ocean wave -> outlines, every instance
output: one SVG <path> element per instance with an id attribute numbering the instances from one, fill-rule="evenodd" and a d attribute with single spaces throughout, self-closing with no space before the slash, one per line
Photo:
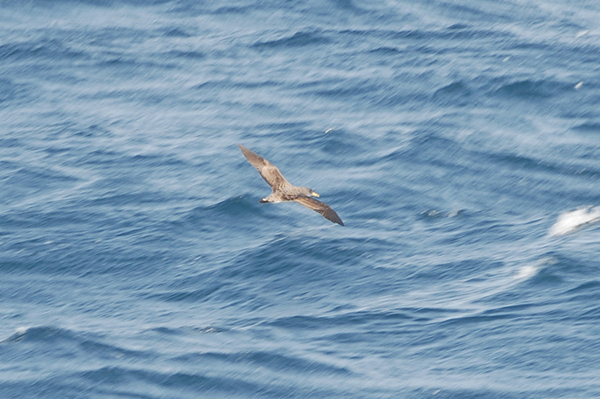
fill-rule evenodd
<path id="1" fill-rule="evenodd" d="M 573 130 L 589 133 L 600 133 L 600 123 L 590 122 L 586 122 L 577 125 L 573 127 Z"/>
<path id="2" fill-rule="evenodd" d="M 436 317 L 443 315 L 447 316 L 448 311 L 444 309 L 429 309 L 407 308 L 409 307 L 386 310 L 348 310 L 339 312 L 335 312 L 331 315 L 312 316 L 308 315 L 298 315 L 282 317 L 266 322 L 270 326 L 292 331 L 303 330 L 309 330 L 313 332 L 335 330 L 342 326 L 348 329 L 351 329 L 363 326 L 382 325 L 382 323 L 392 324 L 396 323 L 399 324 L 415 322 L 426 322 L 432 320 Z"/>
<path id="3" fill-rule="evenodd" d="M 11 80 L 7 79 L 0 79 L 0 109 L 5 106 L 14 105 L 17 101 L 26 99 L 34 90 L 34 85 L 30 83 L 16 83 Z M 4 137 L 3 140 L 7 140 Z"/>
<path id="4" fill-rule="evenodd" d="M 549 234 L 551 236 L 562 236 L 573 232 L 583 227 L 600 222 L 600 206 L 595 207 L 589 206 L 576 209 L 576 210 L 563 213 L 559 215 L 555 224 L 550 227 Z"/>
<path id="5" fill-rule="evenodd" d="M 305 32 L 299 31 L 290 36 L 287 36 L 282 38 L 263 41 L 260 41 L 252 45 L 253 48 L 260 49 L 294 48 L 299 47 L 319 45 L 331 43 L 329 39 L 321 33 L 314 31 Z"/>
<path id="6" fill-rule="evenodd" d="M 243 366 L 262 367 L 281 373 L 291 372 L 302 374 L 313 374 L 317 373 L 325 376 L 330 375 L 349 375 L 353 373 L 346 367 L 341 367 L 313 360 L 304 359 L 298 356 L 284 354 L 282 351 L 273 352 L 259 351 L 251 351 L 249 352 L 205 352 L 197 353 L 193 352 L 171 358 L 176 362 L 191 363 L 196 364 L 209 362 L 228 363 L 237 367 Z"/>
<path id="7" fill-rule="evenodd" d="M 25 346 L 32 350 L 46 351 L 58 356 L 93 358 L 97 360 L 103 359 L 109 361 L 117 360 L 122 361 L 146 361 L 157 358 L 157 353 L 152 350 L 141 350 L 128 348 L 107 342 L 101 335 L 52 326 L 18 327 L 13 334 L 0 342 L 0 345 L 10 345 L 13 351 Z"/>
<path id="8" fill-rule="evenodd" d="M 39 59 L 43 59 L 57 61 L 62 61 L 66 59 L 88 59 L 89 55 L 85 52 L 71 49 L 64 41 L 57 39 L 42 38 L 37 40 L 4 44 L 0 46 L 0 57 L 7 62 L 22 61 L 34 61 Z"/>
<path id="9" fill-rule="evenodd" d="M 455 81 L 435 91 L 432 98 L 441 105 L 463 106 L 471 103 L 474 99 L 472 98 L 473 92 L 467 83 L 461 80 Z"/>
<path id="10" fill-rule="evenodd" d="M 259 197 L 246 194 L 228 198 L 215 204 L 195 208 L 192 212 L 194 214 L 198 214 L 206 212 L 214 213 L 229 217 L 236 218 L 242 215 L 250 215 L 265 206 L 258 205 Z M 189 215 L 193 217 L 192 214 Z"/>
<path id="11" fill-rule="evenodd" d="M 525 80 L 510 81 L 502 82 L 499 88 L 495 89 L 493 93 L 523 99 L 538 99 L 549 98 L 564 93 L 574 91 L 574 85 L 570 82 L 563 82 L 550 79 L 537 80 L 535 79 L 523 79 Z"/>

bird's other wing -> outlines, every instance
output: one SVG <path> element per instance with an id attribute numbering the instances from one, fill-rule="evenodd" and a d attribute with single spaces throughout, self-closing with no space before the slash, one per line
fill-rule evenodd
<path id="1" fill-rule="evenodd" d="M 255 167 L 263 178 L 268 184 L 275 191 L 286 185 L 290 184 L 281 173 L 278 168 L 262 157 L 240 144 L 239 145 L 242 152 L 251 165 Z"/>
<path id="2" fill-rule="evenodd" d="M 344 223 L 334 210 L 327 204 L 323 202 L 317 200 L 310 197 L 302 196 L 296 197 L 294 201 L 302 205 L 319 213 L 324 217 L 332 222 L 339 224 L 344 226 Z"/>

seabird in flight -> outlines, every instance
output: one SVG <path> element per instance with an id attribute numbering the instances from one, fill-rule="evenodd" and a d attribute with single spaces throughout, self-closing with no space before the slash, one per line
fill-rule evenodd
<path id="1" fill-rule="evenodd" d="M 319 213 L 324 217 L 332 222 L 339 224 L 343 226 L 344 223 L 334 210 L 327 204 L 311 197 L 319 197 L 319 195 L 310 188 L 294 186 L 286 180 L 277 167 L 272 164 L 267 160 L 242 145 L 238 145 L 246 158 L 258 171 L 263 178 L 272 189 L 272 193 L 258 202 L 263 203 L 272 203 L 293 201 Z"/>

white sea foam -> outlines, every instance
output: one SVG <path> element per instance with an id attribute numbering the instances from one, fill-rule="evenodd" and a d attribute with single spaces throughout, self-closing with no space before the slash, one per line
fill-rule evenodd
<path id="1" fill-rule="evenodd" d="M 13 334 L 9 337 L 5 339 L 0 340 L 0 344 L 6 343 L 9 342 L 13 342 L 21 340 L 25 334 L 26 334 L 29 329 L 29 327 L 18 327 Z"/>
<path id="2" fill-rule="evenodd" d="M 23 326 L 24 327 L 17 327 L 15 333 L 16 334 L 22 335 L 26 333 L 29 329 L 31 327 L 27 327 Z"/>
<path id="3" fill-rule="evenodd" d="M 551 227 L 549 232 L 550 236 L 561 236 L 570 233 L 583 226 L 593 223 L 600 222 L 600 206 L 595 207 L 589 207 L 579 208 L 573 211 L 567 212 L 560 215 L 559 216 L 555 224 Z"/>
<path id="4" fill-rule="evenodd" d="M 518 270 L 514 277 L 517 279 L 526 279 L 533 276 L 538 272 L 539 268 L 538 266 L 532 265 L 526 265 L 528 266 L 524 266 Z"/>
<path id="5" fill-rule="evenodd" d="M 551 256 L 549 256 L 540 259 L 533 264 L 524 265 L 518 269 L 514 275 L 514 278 L 518 280 L 528 279 L 536 275 L 544 268 L 550 265 L 557 263 L 557 259 Z"/>

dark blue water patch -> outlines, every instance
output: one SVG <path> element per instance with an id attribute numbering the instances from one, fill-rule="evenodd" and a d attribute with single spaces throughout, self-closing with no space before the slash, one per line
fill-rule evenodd
<path id="1" fill-rule="evenodd" d="M 181 50 L 172 50 L 164 54 L 169 58 L 171 57 L 187 59 L 194 60 L 201 60 L 207 57 L 207 56 L 204 52 L 192 50 L 185 51 Z"/>
<path id="2" fill-rule="evenodd" d="M 96 137 L 114 137 L 114 135 L 110 129 L 100 124 L 92 124 L 88 126 L 81 127 L 74 132 L 72 136 L 89 138 Z"/>
<path id="3" fill-rule="evenodd" d="M 225 6 L 219 7 L 213 10 L 210 14 L 219 15 L 243 15 L 248 13 L 257 9 L 257 4 L 254 4 L 246 6 Z"/>
<path id="4" fill-rule="evenodd" d="M 179 372 L 166 372 L 162 373 L 149 370 L 145 368 L 137 368 L 107 366 L 77 373 L 68 379 L 74 378 L 96 384 L 119 386 L 123 387 L 128 386 L 132 388 L 139 384 L 154 386 L 160 388 L 175 388 L 179 390 L 197 392 L 212 393 L 221 394 L 225 393 L 238 394 L 242 392 L 256 392 L 260 390 L 260 386 L 252 383 L 246 382 L 241 379 L 222 377 L 210 377 L 199 373 L 195 374 Z"/>
<path id="5" fill-rule="evenodd" d="M 561 273 L 553 268 L 549 267 L 543 267 L 531 278 L 527 281 L 527 285 L 532 287 L 536 287 L 557 288 L 561 286 L 565 283 L 565 280 Z"/>
<path id="6" fill-rule="evenodd" d="M 86 201 L 92 209 L 99 211 L 104 210 L 111 211 L 128 210 L 126 206 L 134 204 L 138 205 L 145 204 L 159 204 L 172 199 L 164 193 L 157 191 L 134 188 L 135 179 L 127 177 L 122 179 L 118 178 L 108 179 L 104 184 L 108 186 L 113 185 L 116 189 L 108 191 L 98 191 L 96 195 L 92 194 L 89 201 Z M 144 213 L 135 212 L 134 208 L 130 208 L 132 211 L 132 215 L 142 216 Z M 129 185 L 130 190 L 124 190 Z"/>
<path id="7" fill-rule="evenodd" d="M 572 130 L 574 130 L 580 132 L 587 133 L 600 134 L 600 122 L 597 123 L 593 122 L 584 122 L 573 127 Z"/>
<path id="8" fill-rule="evenodd" d="M 364 11 L 364 10 L 358 7 L 354 1 L 350 0 L 329 0 L 331 1 L 326 2 L 331 4 L 334 6 L 343 10 L 358 11 Z"/>
<path id="9" fill-rule="evenodd" d="M 259 247 L 246 250 L 233 261 L 231 265 L 222 271 L 222 277 L 233 278 L 262 278 L 279 275 L 293 277 L 294 270 L 304 277 L 301 281 L 306 282 L 319 279 L 329 275 L 334 271 L 331 266 L 332 261 L 347 268 L 351 267 L 359 263 L 362 252 L 339 240 L 331 239 L 303 237 L 294 238 L 290 237 L 280 237 L 272 240 L 268 243 Z M 296 279 L 300 276 L 295 273 Z"/>
<path id="10" fill-rule="evenodd" d="M 458 312 L 454 310 L 437 308 L 418 308 L 403 307 L 387 311 L 370 310 L 335 312 L 331 315 L 323 316 L 294 316 L 282 317 L 269 321 L 268 325 L 292 331 L 303 330 L 314 332 L 331 330 L 336 331 L 342 326 L 352 334 L 356 333 L 358 328 L 366 327 L 366 332 L 375 334 L 383 331 L 394 330 L 400 335 L 415 331 L 416 326 L 434 321 L 438 319 L 446 319 Z"/>
<path id="11" fill-rule="evenodd" d="M 384 39 L 402 40 L 403 39 L 415 39 L 419 40 L 428 38 L 428 31 L 416 29 L 406 30 L 380 29 L 374 28 L 369 29 L 351 29 L 341 30 L 338 32 L 344 35 L 363 36 L 370 36 L 375 38 Z"/>
<path id="12" fill-rule="evenodd" d="M 305 32 L 299 31 L 290 36 L 279 39 L 260 41 L 252 45 L 252 48 L 260 50 L 283 49 L 293 49 L 299 47 L 322 45 L 330 43 L 330 40 L 320 32 L 314 31 Z"/>
<path id="13" fill-rule="evenodd" d="M 497 313 L 491 314 L 461 315 L 463 316 L 448 319 L 438 323 L 439 327 L 446 329 L 463 329 L 468 330 L 471 328 L 470 324 L 476 324 L 485 325 L 488 329 L 492 330 L 495 328 L 507 328 L 506 323 L 518 317 L 513 314 Z M 494 334 L 499 332 L 495 331 Z"/>
<path id="14" fill-rule="evenodd" d="M 232 282 L 242 278 L 249 283 L 255 284 L 233 285 L 233 289 L 225 293 L 230 295 L 241 296 L 253 295 L 259 300 L 276 296 L 291 298 L 304 293 L 306 289 L 314 290 L 316 286 L 324 286 L 331 283 L 335 283 L 336 279 L 344 275 L 356 264 L 361 262 L 354 250 L 347 248 L 341 249 L 334 245 L 312 243 L 307 245 L 294 240 L 278 240 L 267 246 L 260 247 L 252 251 L 247 251 L 232 261 L 229 266 L 223 268 L 212 274 L 214 280 Z"/>
<path id="15" fill-rule="evenodd" d="M 24 396 L 32 397 L 60 397 L 66 399 L 76 399 L 90 394 L 90 388 L 79 384 L 71 384 L 60 381 L 55 377 L 53 378 L 35 379 L 33 380 L 20 378 L 18 381 L 7 381 L 2 383 L 2 393 L 4 398 L 9 399 L 18 399 Z M 152 398 L 148 396 L 147 399 Z"/>
<path id="16" fill-rule="evenodd" d="M 397 56 L 403 53 L 403 51 L 396 47 L 388 46 L 382 46 L 369 50 L 368 53 L 376 55 Z"/>
<path id="17" fill-rule="evenodd" d="M 47 326 L 42 327 L 33 327 L 17 331 L 8 338 L 0 342 L 0 352 L 9 353 L 35 352 L 38 359 L 56 353 L 66 359 L 73 359 L 77 357 L 83 357 L 97 360 L 101 359 L 112 361 L 148 361 L 157 357 L 152 351 L 140 351 L 127 349 L 110 344 L 104 343 L 102 338 L 95 334 L 76 332 L 71 330 Z"/>
<path id="18" fill-rule="evenodd" d="M 277 214 L 278 209 L 269 208 L 270 204 L 259 204 L 259 199 L 269 194 L 268 187 L 261 193 L 265 195 L 256 194 L 231 197 L 215 204 L 198 206 L 187 209 L 173 211 L 172 218 L 165 227 L 186 236 L 190 232 L 196 232 L 202 235 L 202 239 L 208 242 L 213 240 L 217 241 L 221 238 L 219 234 L 229 223 L 237 226 L 234 234 L 240 238 L 246 236 L 263 233 L 256 230 L 254 226 L 259 226 L 269 223 L 277 222 L 279 218 Z M 231 244 L 236 241 L 232 238 Z"/>
<path id="19" fill-rule="evenodd" d="M 242 305 L 249 310 L 262 306 L 272 297 L 278 297 L 280 301 L 288 301 L 299 295 L 304 295 L 309 291 L 313 291 L 332 283 L 335 290 L 342 292 L 352 292 L 353 286 L 362 285 L 372 276 L 381 272 L 368 269 L 364 271 L 354 271 L 357 281 L 350 285 L 336 283 L 338 279 L 352 271 L 361 260 L 361 254 L 349 248 L 335 250 L 335 246 L 317 245 L 307 247 L 296 240 L 280 240 L 280 245 L 241 251 L 241 255 L 235 257 L 223 255 L 219 255 L 220 263 L 228 262 L 226 266 L 216 268 L 210 265 L 215 262 L 198 262 L 196 266 L 205 269 L 195 276 L 182 279 L 176 279 L 144 295 L 156 300 L 171 302 L 206 302 L 218 304 L 224 300 L 233 301 L 237 306 Z M 398 278 L 393 278 L 378 285 L 376 289 L 383 293 L 387 290 L 398 290 Z M 237 302 L 245 297 L 242 303 Z"/>
<path id="20" fill-rule="evenodd" d="M 157 290 L 152 293 L 144 295 L 144 298 L 168 302 L 188 302 L 192 303 L 199 302 L 203 302 L 210 299 L 211 295 L 216 293 L 220 290 L 231 286 L 231 284 L 219 284 L 215 281 L 208 281 L 210 285 L 202 288 L 190 290 L 183 290 L 181 289 L 161 292 Z M 201 283 L 207 284 L 206 280 Z"/>
<path id="21" fill-rule="evenodd" d="M 399 91 L 393 88 L 391 82 L 370 77 L 361 76 L 350 78 L 328 78 L 315 81 L 305 81 L 298 84 L 297 88 L 301 90 L 301 94 L 314 99 L 339 102 L 341 106 L 347 109 L 354 109 L 362 111 L 366 109 L 373 109 L 380 112 L 382 108 L 392 108 L 412 104 L 411 107 L 418 108 L 420 104 L 428 98 L 427 94 L 423 93 L 407 91 Z M 404 79 L 404 76 L 398 76 L 393 79 L 400 81 Z"/>
<path id="22" fill-rule="evenodd" d="M 212 326 L 207 326 L 203 327 L 183 327 L 179 328 L 161 327 L 153 328 L 148 331 L 158 334 L 162 336 L 170 336 L 174 337 L 185 336 L 189 336 L 195 334 L 214 334 L 225 333 L 229 331 L 228 329 L 220 327 Z"/>
<path id="23" fill-rule="evenodd" d="M 572 388 L 568 388 L 558 389 L 554 388 L 542 389 L 521 389 L 517 388 L 508 390 L 495 389 L 491 388 L 473 388 L 471 389 L 444 388 L 440 389 L 433 389 L 428 392 L 429 395 L 435 395 L 435 398 L 448 399 L 477 399 L 481 398 L 498 399 L 513 399 L 517 398 L 528 399 L 548 397 L 561 397 L 570 393 Z M 583 388 L 574 389 L 580 394 L 585 395 L 587 389 Z"/>
<path id="24" fill-rule="evenodd" d="M 221 91 L 231 91 L 238 90 L 238 94 L 240 89 L 246 91 L 258 89 L 266 89 L 281 86 L 281 82 L 270 79 L 259 80 L 255 81 L 245 80 L 239 80 L 233 77 L 232 79 L 210 80 L 191 86 L 190 90 L 195 91 L 199 91 L 201 94 L 209 96 L 213 93 Z M 253 102 L 252 106 L 272 107 L 272 108 L 277 109 L 277 105 L 270 103 L 265 104 Z"/>
<path id="25" fill-rule="evenodd" d="M 174 27 L 166 27 L 158 30 L 166 37 L 181 38 L 189 38 L 193 37 L 197 34 L 195 33 L 190 33 L 188 28 L 184 28 L 176 26 L 172 26 Z"/>
<path id="26" fill-rule="evenodd" d="M 154 392 L 171 392 L 175 390 L 184 398 L 200 395 L 207 395 L 211 397 L 240 397 L 257 396 L 270 398 L 291 397 L 305 397 L 311 393 L 328 397 L 332 392 L 323 389 L 315 388 L 310 389 L 274 383 L 268 386 L 255 382 L 255 378 L 243 376 L 219 376 L 209 370 L 202 372 L 188 372 L 174 371 L 156 372 L 144 367 L 115 367 L 107 366 L 62 377 L 69 381 L 82 383 L 86 386 L 89 382 L 93 386 L 109 386 L 118 387 L 120 391 L 136 396 L 150 390 Z M 266 372 L 259 370 L 257 377 Z"/>
<path id="27" fill-rule="evenodd" d="M 451 281 L 456 279 L 460 279 L 468 281 L 473 279 L 479 274 L 485 274 L 492 270 L 501 269 L 504 267 L 504 263 L 483 258 L 481 259 L 470 259 L 461 261 L 428 265 L 418 265 L 411 277 L 412 278 L 430 282 L 436 282 Z"/>
<path id="28" fill-rule="evenodd" d="M 331 329 L 342 325 L 348 327 L 350 326 L 363 325 L 370 322 L 378 316 L 371 314 L 361 315 L 346 315 L 329 317 L 297 316 L 283 317 L 270 322 L 269 323 L 270 326 L 283 329 L 287 329 L 291 331 L 306 330 L 314 331 Z M 407 317 L 401 317 L 397 315 L 398 319 L 403 320 L 410 319 Z"/>
<path id="29" fill-rule="evenodd" d="M 41 38 L 34 41 L 11 43 L 0 45 L 0 58 L 8 62 L 21 61 L 26 61 L 30 62 L 41 59 L 46 61 L 83 60 L 90 58 L 85 52 L 73 50 L 62 40 L 49 38 Z"/>
<path id="30" fill-rule="evenodd" d="M 13 106 L 20 103 L 29 97 L 35 90 L 35 84 L 16 83 L 10 79 L 6 79 L 0 78 L 0 109 L 6 107 Z"/>
<path id="31" fill-rule="evenodd" d="M 121 362 L 140 361 L 144 362 L 155 361 L 158 359 L 158 355 L 151 349 L 141 350 L 135 350 L 129 349 L 112 344 L 107 343 L 103 340 L 98 337 L 94 339 L 81 339 L 78 344 L 81 355 L 87 357 L 93 357 L 95 360 L 99 359 L 109 361 L 113 361 L 117 360 Z"/>
<path id="32" fill-rule="evenodd" d="M 584 309 L 579 317 L 573 317 L 573 319 L 578 320 L 591 320 L 595 322 L 597 322 L 600 318 L 600 306 L 588 306 L 587 309 Z M 600 344 L 596 344 L 597 347 L 600 348 Z"/>
<path id="33" fill-rule="evenodd" d="M 242 196 L 231 197 L 216 204 L 208 206 L 197 207 L 188 214 L 185 221 L 193 224 L 203 222 L 210 219 L 211 215 L 215 216 L 215 220 L 221 220 L 225 218 L 237 219 L 244 216 L 251 215 L 265 206 L 263 205 L 259 205 L 259 196 L 246 194 Z"/>
<path id="34" fill-rule="evenodd" d="M 39 281 L 36 279 L 31 279 L 16 277 L 10 281 L 14 283 L 10 286 L 5 288 L 0 294 L 0 298 L 3 303 L 40 303 L 49 304 L 54 302 L 55 296 L 50 292 L 46 290 L 41 286 L 36 287 L 35 281 Z M 6 280 L 9 280 L 8 273 L 12 272 L 9 268 L 5 268 L 4 262 L 0 261 L 0 272 L 4 273 L 9 272 L 3 275 Z M 28 274 L 26 270 L 24 274 Z"/>
<path id="35" fill-rule="evenodd" d="M 152 169 L 175 168 L 190 166 L 187 162 L 179 158 L 174 155 L 165 157 L 154 153 L 146 154 L 132 154 L 112 146 L 110 147 L 97 147 L 93 150 L 84 152 L 71 161 L 73 166 L 91 166 L 98 170 L 109 170 L 112 172 L 106 175 L 106 178 L 97 182 L 95 188 L 106 188 L 110 187 L 117 188 L 120 186 L 119 182 L 130 183 L 136 181 L 140 184 L 139 173 L 133 173 L 130 171 L 136 171 L 138 167 L 145 166 Z M 96 129 L 82 131 L 83 135 L 96 134 Z M 147 177 L 141 180 L 148 180 L 148 175 Z M 125 173 L 121 172 L 125 167 Z M 105 133 L 100 129 L 102 135 Z"/>
<path id="36" fill-rule="evenodd" d="M 126 216 L 129 212 L 112 212 L 101 213 L 73 213 L 72 220 L 64 221 L 65 215 L 61 212 L 57 212 L 53 227 L 49 226 L 45 215 L 28 221 L 34 226 L 27 229 L 25 223 L 5 237 L 3 245 L 3 252 L 0 258 L 0 267 L 3 271 L 17 274 L 30 273 L 40 273 L 46 275 L 55 275 L 88 276 L 110 274 L 118 275 L 137 274 L 142 275 L 171 262 L 177 262 L 181 259 L 174 259 L 167 248 L 181 247 L 177 258 L 188 256 L 183 248 L 186 244 L 165 240 L 164 231 L 155 222 L 143 215 L 134 217 Z"/>
<path id="37" fill-rule="evenodd" d="M 438 36 L 442 39 L 453 41 L 458 45 L 456 41 L 473 40 L 496 40 L 507 39 L 507 34 L 494 29 L 480 29 L 458 25 L 458 28 L 454 27 L 457 25 L 453 25 L 444 30 L 433 35 Z M 469 51 L 468 48 L 463 51 Z M 444 52 L 439 53 L 443 54 Z"/>
<path id="38" fill-rule="evenodd" d="M 60 342 L 67 342 L 71 343 L 79 340 L 79 336 L 75 332 L 70 330 L 47 326 L 40 327 L 32 327 L 18 331 L 2 342 L 6 344 L 23 342 L 26 343 L 38 343 L 42 342 L 56 344 Z"/>
<path id="39" fill-rule="evenodd" d="M 153 30 L 134 27 L 120 26 L 110 26 L 104 27 L 94 30 L 88 31 L 87 41 L 88 47 L 87 47 L 94 56 L 91 60 L 100 61 L 107 58 L 109 62 L 120 56 L 124 58 L 125 54 L 131 56 L 127 59 L 130 63 L 139 58 L 132 54 L 130 50 L 132 46 L 143 44 L 154 36 L 160 36 L 162 32 Z"/>
<path id="40" fill-rule="evenodd" d="M 470 52 L 470 48 L 465 48 L 463 42 L 484 41 L 494 41 L 503 42 L 513 38 L 510 34 L 493 29 L 461 28 L 456 29 L 452 27 L 444 29 L 430 29 L 390 30 L 381 29 L 361 30 L 344 30 L 340 32 L 346 35 L 361 36 L 375 40 L 378 46 L 370 51 L 376 54 L 396 56 L 400 53 L 405 54 L 435 54 L 438 58 L 446 54 L 454 54 L 458 51 Z M 407 47 L 401 51 L 396 46 Z M 406 63 L 406 56 L 402 60 Z M 430 61 L 436 62 L 436 58 Z"/>
<path id="41" fill-rule="evenodd" d="M 205 353 L 190 353 L 176 357 L 170 360 L 178 362 L 198 364 L 215 362 L 220 363 L 228 363 L 236 366 L 245 365 L 256 367 L 263 367 L 278 372 L 288 372 L 297 373 L 305 375 L 315 374 L 324 375 L 339 375 L 344 376 L 352 374 L 349 369 L 311 360 L 307 360 L 300 357 L 287 355 L 277 352 L 251 351 L 253 352 L 233 353 L 207 352 Z"/>
<path id="42" fill-rule="evenodd" d="M 433 125 L 425 130 L 419 129 L 414 130 L 411 135 L 413 137 L 407 145 L 401 147 L 382 158 L 377 161 L 403 164 L 407 167 L 421 167 L 421 165 L 435 165 L 443 167 L 448 167 L 462 169 L 465 167 L 453 161 L 461 156 L 465 151 L 462 145 L 457 141 L 438 133 L 437 130 L 447 128 L 442 124 L 438 126 Z M 406 160 L 412 160 L 408 164 Z"/>
<path id="43" fill-rule="evenodd" d="M 271 131 L 275 133 L 288 133 L 292 132 L 305 131 L 311 124 L 305 121 L 281 121 L 283 122 L 278 122 L 258 123 L 255 127 L 260 130 Z M 252 137 L 251 133 L 248 137 Z"/>
<path id="44" fill-rule="evenodd" d="M 505 3 L 500 9 L 496 3 L 484 1 L 472 5 L 456 4 L 449 2 L 444 2 L 439 9 L 441 13 L 450 16 L 454 19 L 462 21 L 458 25 L 459 31 L 466 21 L 477 22 L 485 21 L 486 24 L 505 23 L 513 20 L 514 16 L 509 10 L 514 10 L 514 12 L 519 12 L 514 8 L 518 8 Z M 458 26 L 456 24 L 451 26 Z"/>
<path id="45" fill-rule="evenodd" d="M 473 92 L 469 86 L 463 81 L 455 81 L 435 91 L 432 97 L 435 102 L 443 106 L 449 106 L 462 107 L 471 105 L 478 100 L 474 97 Z"/>
<path id="46" fill-rule="evenodd" d="M 585 312 L 589 311 L 590 304 L 594 304 L 600 302 L 600 282 L 596 281 L 581 283 L 580 285 L 565 292 L 564 295 L 570 303 L 575 304 L 573 307 L 577 308 L 583 306 L 586 310 Z M 571 314 L 572 319 L 577 319 L 580 317 L 578 313 Z M 600 313 L 597 314 L 597 319 L 600 320 Z"/>
<path id="47" fill-rule="evenodd" d="M 567 255 L 558 251 L 553 251 L 544 255 L 541 259 L 541 272 L 545 272 L 549 275 L 553 275 L 565 281 L 572 281 L 589 280 L 590 272 L 600 270 L 600 261 L 597 259 L 586 259 L 580 256 Z"/>
<path id="48" fill-rule="evenodd" d="M 150 0 L 146 1 L 140 0 L 57 0 L 49 3 L 42 0 L 23 0 L 22 5 L 24 6 L 38 8 L 55 9 L 64 5 L 71 7 L 76 6 L 80 6 L 84 7 L 87 6 L 107 8 L 118 7 L 125 5 L 148 7 L 146 6 L 158 5 L 172 2 L 172 0 Z"/>
<path id="49" fill-rule="evenodd" d="M 228 79 L 224 79 L 226 80 L 211 80 L 197 84 L 191 87 L 191 89 L 196 90 L 202 90 L 212 91 L 217 89 L 226 87 L 231 85 L 231 81 Z"/>
<path id="50" fill-rule="evenodd" d="M 490 94 L 525 100 L 539 100 L 548 99 L 567 92 L 574 91 L 574 88 L 572 84 L 548 79 L 541 80 L 527 79 L 514 81 L 513 82 L 507 81 L 500 83 L 500 87 L 493 90 L 494 91 Z"/>
<path id="51" fill-rule="evenodd" d="M 22 172 L 23 166 L 21 162 L 14 160 L 0 160 L 0 181 L 4 181 L 5 179 L 9 179 L 17 173 Z M 6 148 L 17 147 L 21 147 L 21 140 L 14 138 L 7 138 L 0 141 L 0 143 L 6 144 Z"/>
<path id="52" fill-rule="evenodd" d="M 514 318 L 520 316 L 525 316 L 533 311 L 535 311 L 536 305 L 535 303 L 523 303 L 521 304 L 515 304 L 489 309 L 481 313 L 483 316 L 499 315 Z"/>
<path id="53" fill-rule="evenodd" d="M 387 108 L 403 108 L 408 107 L 408 110 L 414 111 L 418 110 L 421 106 L 429 97 L 426 93 L 402 92 L 391 92 L 383 89 L 378 92 L 373 92 L 373 96 L 372 94 L 363 105 L 367 105 L 371 108 L 379 110 Z"/>
<path id="54" fill-rule="evenodd" d="M 22 140 L 16 137 L 4 137 L 0 139 L 0 148 L 6 149 L 11 148 L 22 148 L 23 144 Z M 21 167 L 20 163 L 11 161 L 0 160 L 0 170 L 7 172 L 7 168 L 10 170 L 14 170 Z"/>
<path id="55" fill-rule="evenodd" d="M 600 281 L 596 280 L 585 282 L 576 287 L 571 289 L 566 292 L 566 294 L 585 295 L 590 294 L 594 296 L 600 295 Z"/>
<path id="56" fill-rule="evenodd" d="M 303 91 L 303 95 L 314 98 L 325 98 L 342 102 L 346 102 L 360 99 L 364 102 L 366 97 L 370 97 L 369 102 L 378 97 L 377 94 L 381 92 L 382 88 L 379 83 L 374 83 L 372 79 L 364 78 L 355 78 L 350 80 L 344 79 L 328 79 L 324 81 L 305 83 L 300 85 L 307 88 L 311 86 L 313 87 Z M 333 82 L 332 80 L 338 81 Z"/>
<path id="57" fill-rule="evenodd" d="M 275 10 L 279 11 L 283 8 L 289 10 L 290 4 L 285 5 L 253 0 L 255 1 L 249 1 L 224 5 L 215 3 L 181 1 L 171 2 L 170 7 L 166 12 L 178 15 L 182 15 L 186 17 L 208 15 L 223 18 L 230 16 L 234 18 L 238 18 L 244 16 L 248 16 L 262 11 Z"/>
<path id="58" fill-rule="evenodd" d="M 556 161 L 543 158 L 539 158 L 507 152 L 486 151 L 482 152 L 477 150 L 473 150 L 473 154 L 477 157 L 486 157 L 491 161 L 511 171 L 526 171 L 530 176 L 539 173 L 546 175 L 557 175 L 555 174 L 570 175 L 577 174 L 577 175 L 594 177 L 597 176 L 600 170 L 581 170 L 581 168 L 574 167 L 568 164 L 557 163 Z"/>
<path id="59" fill-rule="evenodd" d="M 346 157 L 350 155 L 359 154 L 365 148 L 369 148 L 369 143 L 374 141 L 367 136 L 358 134 L 351 131 L 347 131 L 342 129 L 332 129 L 325 133 L 324 138 L 322 132 L 315 132 L 314 136 L 316 137 L 312 140 L 319 141 L 319 150 L 326 154 L 326 163 L 333 165 L 339 165 L 341 162 L 340 158 Z M 303 137 L 304 139 L 310 137 L 308 135 Z"/>
<path id="60" fill-rule="evenodd" d="M 155 73 L 159 70 L 174 70 L 180 67 L 173 59 L 163 57 L 159 60 L 151 61 L 147 61 L 141 58 L 133 57 L 117 53 L 106 54 L 99 60 L 93 63 L 90 67 L 103 73 L 121 78 L 134 78 L 142 74 L 150 74 Z M 143 90 L 127 90 L 117 89 L 110 92 L 117 93 L 126 98 L 134 99 L 138 96 L 142 96 L 147 93 L 154 93 L 156 90 L 147 89 Z"/>
<path id="61" fill-rule="evenodd" d="M 0 183 L 2 184 L 3 196 L 5 204 L 14 204 L 27 199 L 32 199 L 36 196 L 42 196 L 47 195 L 52 192 L 56 192 L 71 187 L 80 181 L 78 178 L 67 174 L 41 167 L 27 166 L 23 166 L 3 173 L 0 178 Z"/>

